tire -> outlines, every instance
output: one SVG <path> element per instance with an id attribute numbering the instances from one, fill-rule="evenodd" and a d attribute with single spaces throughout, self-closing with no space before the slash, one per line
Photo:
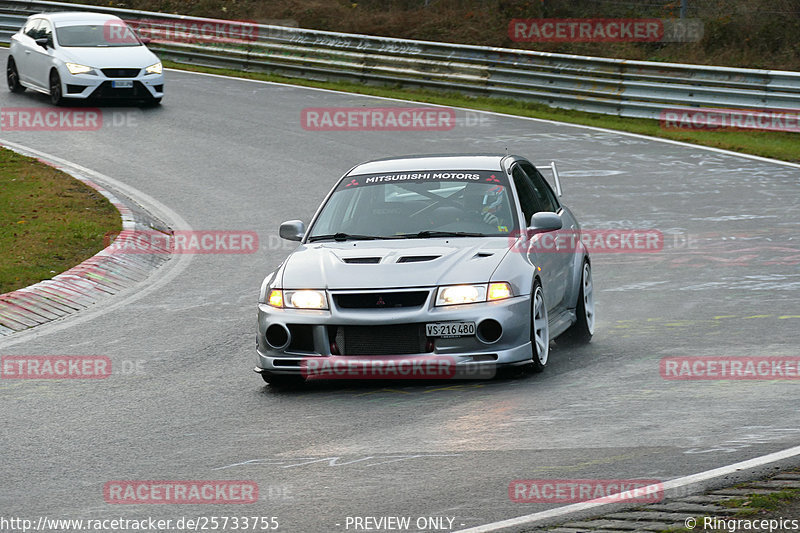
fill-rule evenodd
<path id="1" fill-rule="evenodd" d="M 591 339 L 594 332 L 595 318 L 595 307 L 593 295 L 593 286 L 590 263 L 584 260 L 581 276 L 581 282 L 576 310 L 577 321 L 560 336 L 559 340 L 566 344 L 578 345 L 588 343 Z"/>
<path id="2" fill-rule="evenodd" d="M 63 101 L 63 95 L 60 77 L 57 71 L 53 70 L 50 75 L 49 81 L 50 97 L 51 103 L 56 106 L 62 105 Z"/>
<path id="3" fill-rule="evenodd" d="M 9 57 L 7 63 L 7 82 L 10 92 L 15 93 L 20 93 L 25 92 L 26 88 L 20 84 L 18 71 L 13 57 Z"/>
<path id="4" fill-rule="evenodd" d="M 529 368 L 532 373 L 541 373 L 546 367 L 549 357 L 549 328 L 547 310 L 541 283 L 537 280 L 534 284 L 532 292 L 531 303 L 531 330 L 532 360 Z"/>
<path id="5" fill-rule="evenodd" d="M 294 375 L 274 374 L 266 372 L 261 372 L 260 375 L 265 382 L 271 386 L 280 388 L 283 387 L 296 387 L 302 385 L 306 380 L 301 376 Z"/>

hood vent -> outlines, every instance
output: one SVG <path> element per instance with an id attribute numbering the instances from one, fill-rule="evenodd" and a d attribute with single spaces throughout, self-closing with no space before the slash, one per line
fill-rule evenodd
<path id="1" fill-rule="evenodd" d="M 473 259 L 477 259 L 489 257 L 493 256 L 495 254 L 492 252 L 477 252 L 473 257 Z"/>
<path id="2" fill-rule="evenodd" d="M 350 257 L 348 258 L 342 258 L 342 261 L 349 264 L 375 264 L 380 263 L 381 257 Z"/>
<path id="3" fill-rule="evenodd" d="M 436 259 L 441 256 L 425 256 L 421 255 L 419 256 L 405 256 L 398 259 L 397 263 L 407 263 L 422 262 L 431 261 Z"/>

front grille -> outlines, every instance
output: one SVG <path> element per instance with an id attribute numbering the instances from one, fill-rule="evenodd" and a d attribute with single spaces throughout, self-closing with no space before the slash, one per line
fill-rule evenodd
<path id="1" fill-rule="evenodd" d="M 113 88 L 110 81 L 105 81 L 95 89 L 91 95 L 92 98 L 100 99 L 117 100 L 144 99 L 152 98 L 152 95 L 142 83 L 138 81 L 133 81 L 133 88 Z"/>
<path id="2" fill-rule="evenodd" d="M 421 307 L 426 302 L 428 295 L 428 291 L 405 291 L 401 292 L 387 292 L 340 294 L 333 294 L 334 301 L 339 308 L 348 309 L 385 309 L 415 307 Z"/>
<path id="3" fill-rule="evenodd" d="M 141 70 L 142 69 L 122 68 L 106 68 L 101 70 L 104 75 L 110 78 L 134 78 L 138 76 Z"/>
<path id="4" fill-rule="evenodd" d="M 386 355 L 404 355 L 425 353 L 426 341 L 424 325 L 420 324 L 404 324 L 400 325 L 366 326 L 333 326 L 334 331 L 330 336 L 335 339 L 340 355 L 381 356 Z"/>

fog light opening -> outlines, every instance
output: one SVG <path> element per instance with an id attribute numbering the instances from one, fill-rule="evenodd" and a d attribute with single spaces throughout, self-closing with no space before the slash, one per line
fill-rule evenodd
<path id="1" fill-rule="evenodd" d="M 491 344 L 496 342 L 502 337 L 502 327 L 500 323 L 493 319 L 486 319 L 479 323 L 476 334 L 479 340 L 487 344 Z"/>
<path id="2" fill-rule="evenodd" d="M 278 350 L 284 349 L 289 345 L 291 338 L 288 328 L 281 324 L 272 324 L 266 329 L 265 338 L 268 345 L 272 348 Z"/>

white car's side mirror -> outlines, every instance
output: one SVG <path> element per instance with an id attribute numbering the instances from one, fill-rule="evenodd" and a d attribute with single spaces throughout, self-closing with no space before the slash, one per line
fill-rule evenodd
<path id="1" fill-rule="evenodd" d="M 293 241 L 301 241 L 305 233 L 305 226 L 303 222 L 299 220 L 292 220 L 284 222 L 280 225 L 279 234 L 281 238 Z"/>

